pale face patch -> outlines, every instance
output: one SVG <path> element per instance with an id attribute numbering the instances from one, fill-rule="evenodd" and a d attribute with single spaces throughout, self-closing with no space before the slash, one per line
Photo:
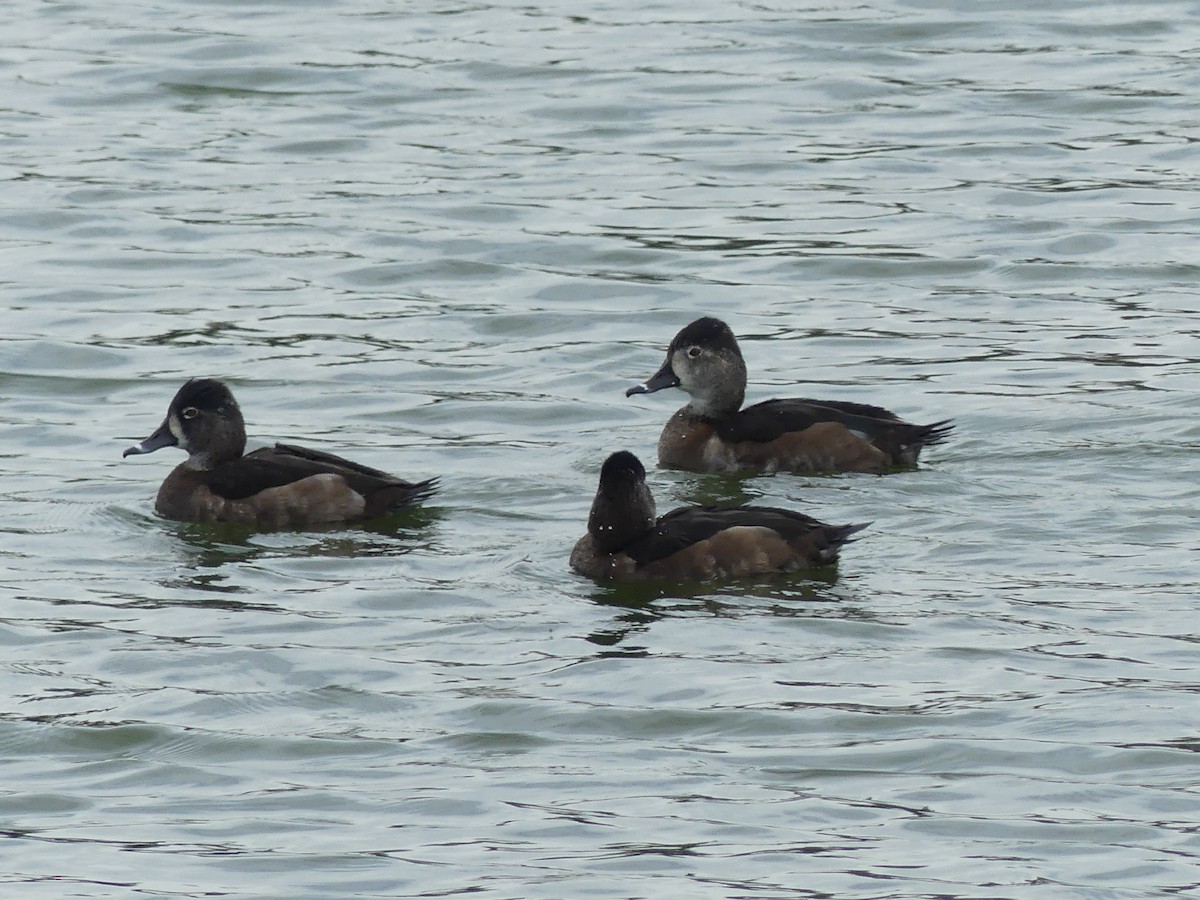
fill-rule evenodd
<path id="1" fill-rule="evenodd" d="M 173 410 L 169 413 L 168 420 L 168 427 L 170 431 L 175 438 L 179 447 L 184 450 L 188 450 L 187 440 L 183 431 L 181 422 L 177 414 Z"/>

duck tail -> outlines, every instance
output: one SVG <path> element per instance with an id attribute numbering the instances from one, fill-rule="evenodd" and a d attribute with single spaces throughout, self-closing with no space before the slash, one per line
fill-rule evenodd
<path id="1" fill-rule="evenodd" d="M 868 527 L 872 523 L 866 522 L 835 526 L 825 526 L 825 534 L 827 542 L 819 551 L 820 560 L 824 563 L 833 563 L 837 561 L 840 549 L 844 545 L 855 540 L 854 535 Z"/>
<path id="2" fill-rule="evenodd" d="M 399 480 L 376 492 L 369 505 L 367 515 L 372 516 L 386 515 L 421 503 L 430 498 L 438 489 L 439 481 L 437 477 L 418 482 L 409 482 Z"/>
<path id="3" fill-rule="evenodd" d="M 925 447 L 939 444 L 946 440 L 955 427 L 952 419 L 946 419 L 928 425 L 920 426 L 918 442 Z"/>
<path id="4" fill-rule="evenodd" d="M 409 490 L 408 495 L 405 501 L 404 505 L 410 505 L 423 502 L 433 496 L 441 486 L 438 477 L 434 477 L 418 482 L 412 483 L 408 486 Z"/>
<path id="5" fill-rule="evenodd" d="M 890 453 L 895 464 L 903 466 L 911 466 L 916 464 L 923 447 L 940 444 L 946 440 L 955 427 L 952 420 L 946 419 L 926 425 L 914 425 L 904 424 L 893 432 L 891 446 L 881 445 L 881 448 Z"/>

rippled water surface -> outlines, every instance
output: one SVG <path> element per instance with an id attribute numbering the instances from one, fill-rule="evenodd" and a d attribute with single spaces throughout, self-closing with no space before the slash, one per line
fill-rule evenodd
<path id="1" fill-rule="evenodd" d="M 0 754 L 1 892 L 24 897 L 1128 897 L 1189 894 L 1200 884 L 1197 505 L 1200 9 L 1195 2 L 542 3 L 13 2 L 0 35 L 0 238 L 4 307 L 0 341 Z M 746 498 L 802 508 L 831 522 L 873 521 L 832 576 L 664 590 L 599 587 L 566 570 L 606 454 L 625 447 L 652 464 L 657 433 L 682 396 L 622 396 L 656 369 L 675 330 L 705 312 L 728 319 L 749 358 L 752 401 L 786 393 L 876 401 L 918 422 L 953 416 L 959 430 L 915 471 L 887 476 L 729 478 L 650 469 L 659 505 Z M 258 443 L 297 440 L 414 478 L 441 475 L 444 490 L 424 511 L 359 528 L 259 534 L 166 522 L 152 513 L 155 488 L 180 455 L 119 456 L 157 425 L 175 388 L 192 374 L 229 380 Z"/>

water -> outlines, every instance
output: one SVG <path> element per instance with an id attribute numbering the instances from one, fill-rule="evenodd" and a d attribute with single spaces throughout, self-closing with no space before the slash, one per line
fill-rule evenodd
<path id="1" fill-rule="evenodd" d="M 1197 3 L 1094 3 L 570 4 L 15 2 L 0 39 L 3 275 L 0 687 L 0 877 L 6 897 L 121 897 L 1141 897 L 1197 890 L 1197 410 Z M 656 369 L 673 332 L 703 312 L 724 315 L 743 340 L 755 400 L 790 393 L 878 401 L 919 422 L 954 416 L 960 429 L 915 472 L 889 476 L 723 478 L 650 469 L 659 504 L 757 498 L 839 521 L 874 520 L 833 577 L 661 591 L 596 586 L 566 571 L 605 454 L 626 447 L 652 463 L 658 430 L 682 398 L 622 396 Z M 413 478 L 442 475 L 444 491 L 427 511 L 368 528 L 262 534 L 165 522 L 152 514 L 153 493 L 178 455 L 121 460 L 119 451 L 157 426 L 172 392 L 191 374 L 224 377 L 235 387 L 255 443 L 298 439 Z"/>

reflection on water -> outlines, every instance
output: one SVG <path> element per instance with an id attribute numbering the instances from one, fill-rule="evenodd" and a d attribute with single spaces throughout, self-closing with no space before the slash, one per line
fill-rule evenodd
<path id="1" fill-rule="evenodd" d="M 397 557 L 416 551 L 427 553 L 437 552 L 439 546 L 438 527 L 446 512 L 438 507 L 415 507 L 389 516 L 357 522 L 351 528 L 341 524 L 302 531 L 261 532 L 238 523 L 184 523 L 161 520 L 158 524 L 179 540 L 175 555 L 180 558 L 169 579 L 159 582 L 165 588 L 224 594 L 248 593 L 257 590 L 249 584 L 234 580 L 236 568 L 271 559 L 363 559 L 373 557 Z"/>
<path id="2" fill-rule="evenodd" d="M 665 512 L 678 506 L 691 505 L 699 506 L 752 504 L 763 496 L 755 490 L 754 476 L 734 474 L 719 474 L 703 477 L 697 477 L 690 473 L 673 472 L 668 476 L 671 480 L 670 501 L 664 497 L 658 501 L 661 511 Z M 665 490 L 655 485 L 656 496 L 666 494 Z M 659 478 L 665 477 L 665 473 L 659 473 Z"/>
<path id="3" fill-rule="evenodd" d="M 845 598 L 830 590 L 837 582 L 837 566 L 829 566 L 802 572 L 727 583 L 620 582 L 598 585 L 589 599 L 601 606 L 622 610 L 609 625 L 588 635 L 587 640 L 602 646 L 615 646 L 630 636 L 643 634 L 656 622 L 669 617 L 704 615 L 719 618 L 740 618 L 749 616 L 800 617 L 843 616 L 849 618 L 871 618 L 861 608 L 846 603 Z"/>

